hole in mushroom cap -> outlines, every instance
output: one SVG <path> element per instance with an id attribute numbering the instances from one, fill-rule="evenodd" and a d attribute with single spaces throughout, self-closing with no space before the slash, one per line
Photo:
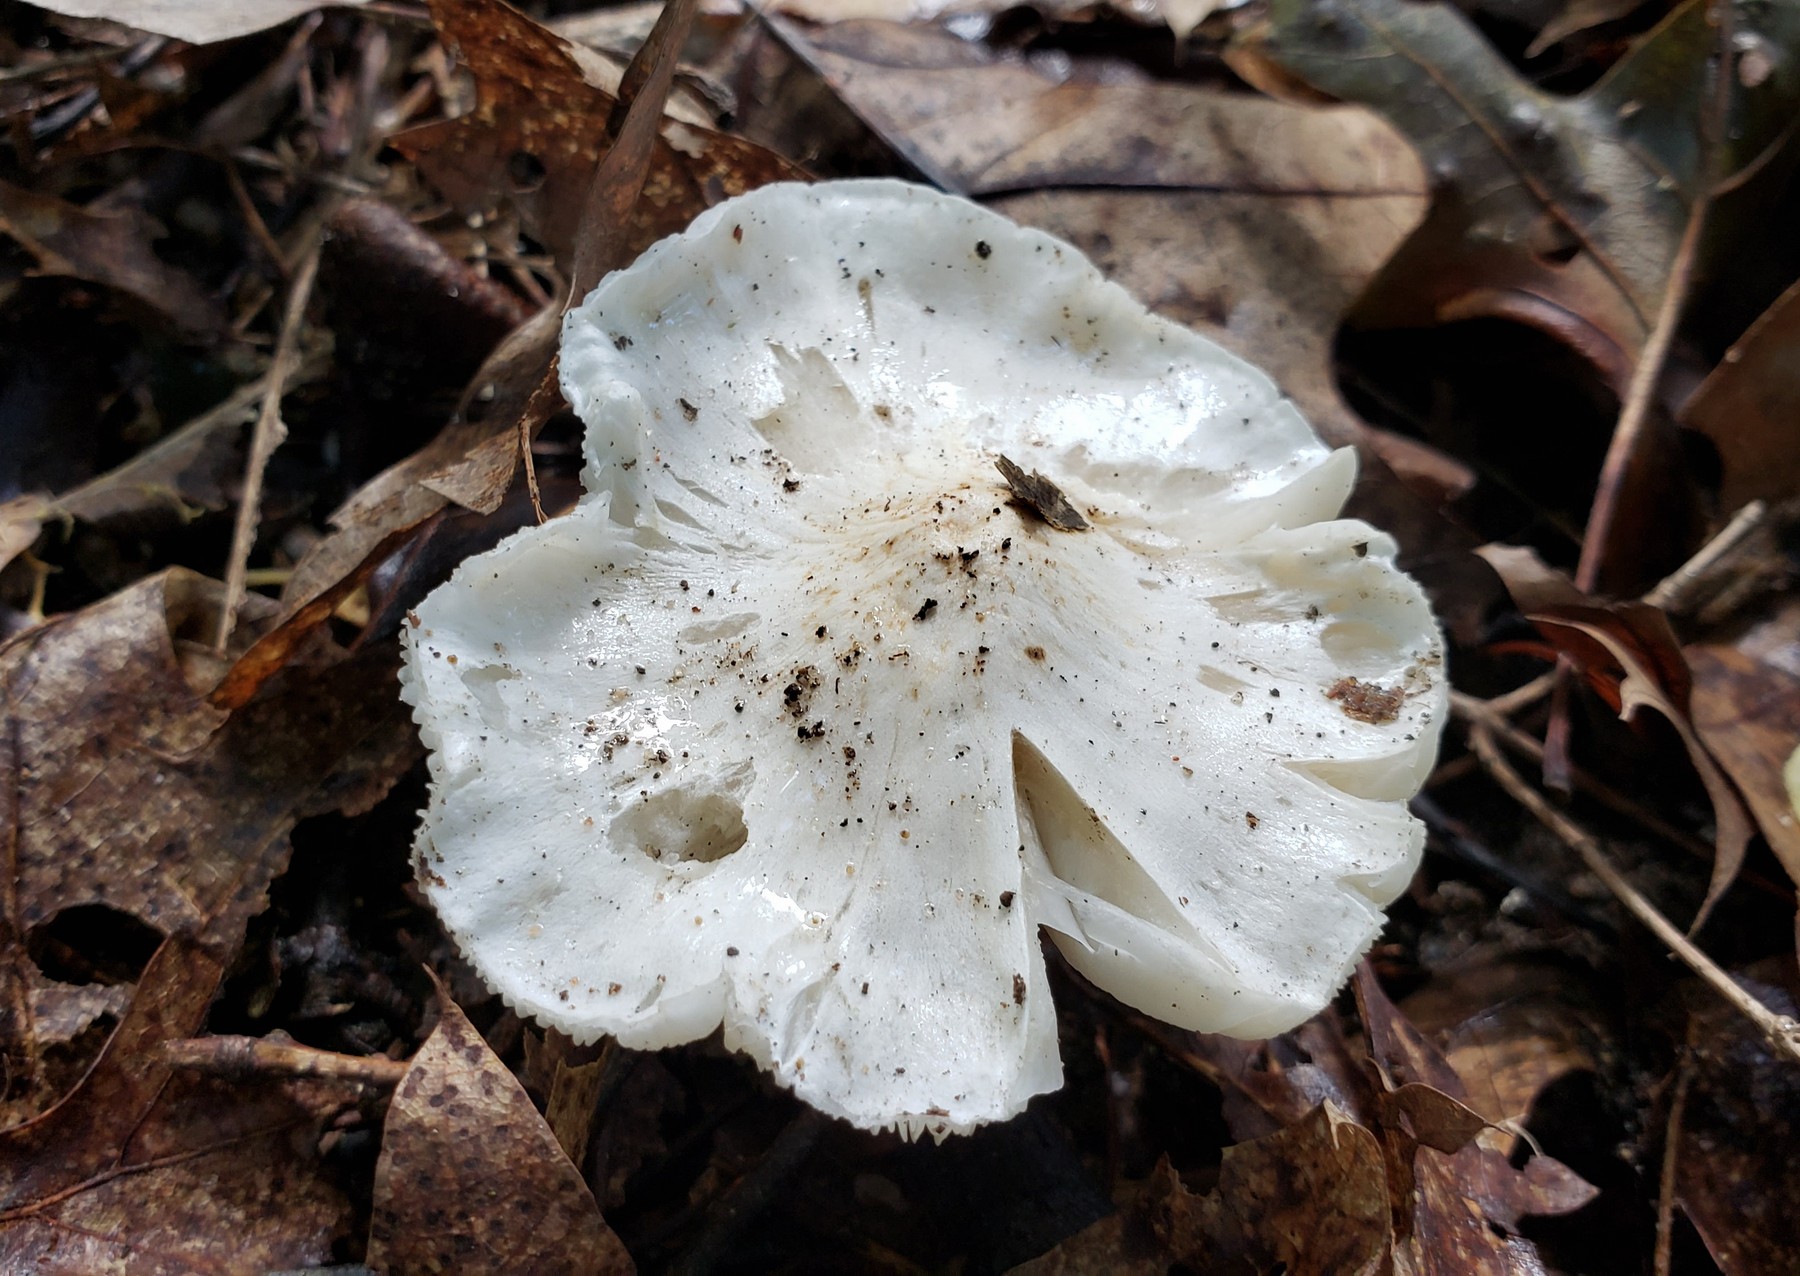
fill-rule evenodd
<path id="1" fill-rule="evenodd" d="M 612 824 L 612 840 L 615 847 L 634 848 L 651 859 L 667 863 L 680 862 L 715 863 L 745 846 L 748 834 L 741 803 L 725 792 L 680 784 L 667 788 L 632 806 Z"/>
<path id="2" fill-rule="evenodd" d="M 521 676 L 517 670 L 509 667 L 489 664 L 472 667 L 465 666 L 461 673 L 462 682 L 475 701 L 484 723 L 491 729 L 499 729 L 509 718 L 498 684 Z"/>

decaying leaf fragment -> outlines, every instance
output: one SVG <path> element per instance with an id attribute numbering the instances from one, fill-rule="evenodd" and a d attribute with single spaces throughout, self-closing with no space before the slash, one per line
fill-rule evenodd
<path id="1" fill-rule="evenodd" d="M 177 937 L 198 932 L 241 884 L 245 867 L 285 841 L 296 819 L 333 810 L 360 809 L 378 798 L 414 755 L 403 716 L 386 708 L 393 667 L 374 653 L 322 668 L 298 665 L 254 703 L 230 716 L 213 709 L 203 697 L 223 668 L 211 649 L 194 641 L 215 615 L 222 592 L 216 583 L 178 569 L 151 577 L 79 613 L 49 621 L 0 649 L 0 768 L 9 834 L 7 913 L 0 920 L 0 1043 L 7 1052 L 16 1103 L 32 1090 L 37 1054 L 32 1002 L 64 986 L 46 977 L 28 954 L 27 938 L 79 909 L 117 914 L 111 925 L 145 927 L 152 936 Z M 251 617 L 266 620 L 267 604 Z"/>
<path id="2" fill-rule="evenodd" d="M 467 213 L 487 212 L 501 194 L 510 199 L 528 230 L 565 262 L 572 259 L 596 159 L 602 153 L 616 96 L 593 84 L 586 70 L 592 56 L 498 0 L 433 0 L 433 19 L 476 77 L 477 104 L 470 115 L 412 128 L 392 141 L 451 202 Z M 766 182 L 803 176 L 790 162 L 746 140 L 688 123 L 668 121 L 653 151 L 644 197 L 631 209 L 629 242 L 635 252 L 687 224 L 701 209 Z"/>
<path id="3" fill-rule="evenodd" d="M 1036 471 L 1028 473 L 1002 454 L 995 462 L 1015 502 L 1034 511 L 1049 526 L 1061 531 L 1084 531 L 1090 525 L 1055 483 Z"/>
<path id="4" fill-rule="evenodd" d="M 346 1236 L 353 1209 L 317 1152 L 324 1122 L 356 1094 L 342 1086 L 264 1082 L 227 1083 L 176 1074 L 159 1054 L 162 1044 L 198 1033 L 223 975 L 242 941 L 245 925 L 266 904 L 265 890 L 287 861 L 286 837 L 264 840 L 240 858 L 230 879 L 220 882 L 191 930 L 166 939 L 145 969 L 122 1021 L 76 1089 L 40 1115 L 0 1133 L 0 1267 L 16 1271 L 135 1271 L 176 1273 L 246 1265 L 264 1270 L 326 1263 Z"/>
<path id="5" fill-rule="evenodd" d="M 1700 140 L 1702 103 L 1709 100 L 1718 38 L 1706 0 L 1686 0 L 1589 89 L 1573 97 L 1542 91 L 1515 72 L 1455 5 L 1407 0 L 1349 0 L 1324 6 L 1305 0 L 1274 0 L 1261 50 L 1318 89 L 1378 108 L 1413 140 L 1438 188 L 1428 221 L 1385 268 L 1355 318 L 1375 326 L 1425 325 L 1478 316 L 1502 316 L 1541 328 L 1569 343 L 1623 390 L 1663 293 L 1696 190 L 1719 174 L 1750 176 L 1783 137 L 1800 102 L 1800 76 L 1787 58 L 1771 76 L 1733 74 L 1720 153 L 1708 155 Z M 1791 5 L 1735 4 L 1734 57 L 1792 47 L 1800 32 L 1800 15 Z M 1739 255 L 1727 228 L 1739 209 L 1716 209 L 1703 276 Z"/>

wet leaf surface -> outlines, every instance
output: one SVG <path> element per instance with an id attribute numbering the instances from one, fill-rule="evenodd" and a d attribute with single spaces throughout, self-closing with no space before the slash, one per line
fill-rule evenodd
<path id="1" fill-rule="evenodd" d="M 1566 337 L 1622 385 L 1661 298 L 1694 191 L 1705 178 L 1695 126 L 1717 37 L 1706 19 L 1706 4 L 1690 0 L 1586 93 L 1570 98 L 1546 94 L 1518 75 L 1451 5 L 1362 0 L 1329 9 L 1284 0 L 1273 5 L 1265 51 L 1293 72 L 1337 97 L 1376 106 L 1412 140 L 1441 192 L 1413 250 L 1395 255 L 1363 313 L 1366 322 L 1419 322 L 1498 311 Z M 1778 136 L 1800 82 L 1787 75 L 1757 78 L 1734 89 L 1719 172 L 1738 173 Z M 1750 6 L 1739 14 L 1744 38 L 1786 40 L 1792 15 Z M 1587 326 L 1586 336 L 1567 329 L 1570 320 Z"/>

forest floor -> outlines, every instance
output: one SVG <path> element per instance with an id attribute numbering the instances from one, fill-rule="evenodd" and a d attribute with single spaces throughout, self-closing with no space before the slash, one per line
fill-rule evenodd
<path id="1" fill-rule="evenodd" d="M 303 2 L 76 0 L 0 8 L 0 740 L 0 1053 L 0 1269 L 96 1272 L 380 1271 L 1697 1272 L 1775 1276 L 1800 1270 L 1800 974 L 1795 965 L 1800 719 L 1800 9 L 1750 0 L 1367 0 L 1004 5 L 994 0 L 689 0 L 616 6 L 391 0 L 313 11 Z M 1094 988 L 1046 943 L 1065 1081 L 1014 1120 L 916 1144 L 819 1115 L 714 1035 L 660 1052 L 575 1043 L 512 1012 L 460 956 L 414 878 L 412 844 L 428 786 L 424 747 L 396 685 L 405 617 L 463 559 L 576 503 L 583 436 L 552 375 L 563 306 L 709 206 L 778 179 L 892 175 L 951 191 L 1076 245 L 1144 304 L 1267 369 L 1327 442 L 1359 454 L 1351 513 L 1392 534 L 1445 629 L 1451 690 L 1439 761 L 1411 808 L 1429 832 L 1422 864 L 1338 1001 L 1292 1033 L 1248 1042 L 1164 1026 Z"/>

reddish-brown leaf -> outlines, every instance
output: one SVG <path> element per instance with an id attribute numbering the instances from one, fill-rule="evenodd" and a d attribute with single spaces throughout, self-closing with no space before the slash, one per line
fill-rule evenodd
<path id="1" fill-rule="evenodd" d="M 408 130 L 392 141 L 450 201 L 467 213 L 491 210 L 498 195 L 510 197 L 527 229 L 565 262 L 572 261 L 596 164 L 604 152 L 608 121 L 617 99 L 584 76 L 585 53 L 498 0 L 433 0 L 433 14 L 446 40 L 453 44 L 476 77 L 477 104 L 469 115 Z M 788 161 L 748 141 L 690 124 L 668 122 L 653 146 L 644 198 L 630 206 L 628 243 L 634 252 L 679 229 L 706 207 L 768 182 L 805 176 Z"/>
<path id="2" fill-rule="evenodd" d="M 1517 605 L 1547 639 L 1628 722 L 1643 707 L 1655 711 L 1674 727 L 1713 804 L 1715 821 L 1715 856 L 1707 894 L 1692 925 L 1697 929 L 1740 871 L 1748 843 L 1759 828 L 1741 792 L 1702 739 L 1690 716 L 1691 675 L 1679 642 L 1661 609 L 1639 602 L 1607 602 L 1589 598 L 1526 549 L 1490 546 L 1479 551 L 1504 579 Z"/>

